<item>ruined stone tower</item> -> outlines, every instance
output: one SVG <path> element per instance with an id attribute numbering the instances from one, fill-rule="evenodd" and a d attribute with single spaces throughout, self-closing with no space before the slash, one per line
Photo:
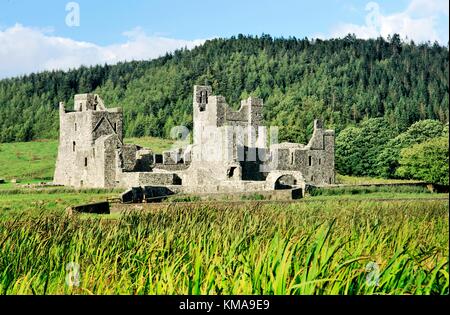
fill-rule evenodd
<path id="1" fill-rule="evenodd" d="M 120 108 L 107 109 L 99 96 L 94 94 L 82 94 L 74 96 L 74 110 L 67 110 L 64 104 L 60 102 L 60 132 L 58 153 L 53 183 L 76 187 L 121 187 L 125 188 L 135 186 L 160 184 L 165 185 L 177 184 L 179 178 L 173 173 L 167 172 L 161 173 L 152 171 L 155 163 L 152 151 L 133 144 L 123 144 L 123 116 Z"/>
<path id="2" fill-rule="evenodd" d="M 190 181 L 200 184 L 205 180 L 211 183 L 213 179 L 217 181 L 230 180 L 256 179 L 260 174 L 247 174 L 246 164 L 255 163 L 257 159 L 256 150 L 265 135 L 257 133 L 262 121 L 262 100 L 253 98 L 242 101 L 239 110 L 235 111 L 230 108 L 223 96 L 217 96 L 212 94 L 211 86 L 194 86 L 193 107 L 193 143 L 191 157 L 192 161 L 191 168 L 193 172 Z"/>
<path id="3" fill-rule="evenodd" d="M 314 121 L 314 132 L 308 144 L 286 143 L 268 143 L 267 130 L 263 124 L 262 110 L 263 100 L 251 97 L 242 101 L 238 110 L 233 110 L 226 102 L 224 96 L 214 95 L 211 86 L 194 86 L 193 99 L 193 143 L 185 147 L 172 149 L 161 154 L 153 154 L 152 150 L 135 145 L 123 143 L 123 120 L 121 108 L 107 109 L 98 95 L 90 94 L 75 95 L 74 110 L 67 110 L 62 102 L 60 106 L 60 132 L 58 154 L 54 178 L 56 184 L 78 187 L 122 187 L 163 186 L 177 192 L 201 193 L 228 192 L 253 192 L 294 187 L 306 188 L 304 185 L 333 184 L 335 180 L 334 169 L 334 131 L 324 129 L 320 120 Z"/>
<path id="4" fill-rule="evenodd" d="M 334 130 L 324 130 L 321 121 L 314 120 L 314 131 L 312 137 L 307 145 L 292 143 L 278 143 L 268 146 L 268 131 L 263 124 L 262 110 L 264 102 L 260 99 L 251 97 L 246 100 L 241 101 L 241 107 L 236 111 L 232 110 L 223 96 L 213 95 L 211 86 L 194 86 L 193 103 L 193 144 L 191 150 L 192 163 L 190 168 L 186 170 L 186 181 L 192 186 L 200 186 L 207 185 L 203 189 L 220 191 L 225 187 L 240 187 L 239 189 L 259 189 L 256 187 L 265 185 L 269 187 L 276 185 L 267 183 L 267 179 L 272 180 L 275 176 L 289 175 L 293 182 L 303 182 L 311 184 L 330 184 L 335 182 L 334 167 Z M 241 185 L 253 186 L 244 188 Z"/>
<path id="5" fill-rule="evenodd" d="M 98 95 L 90 94 L 81 94 L 74 97 L 74 110 L 66 110 L 64 103 L 60 103 L 59 113 L 60 115 L 60 130 L 58 154 L 54 178 L 55 184 L 60 184 L 78 187 L 109 187 L 114 186 L 113 179 L 110 175 L 116 165 L 111 165 L 114 160 L 114 156 L 107 149 L 110 145 L 122 144 L 123 139 L 122 112 L 120 108 L 106 109 L 101 99 Z"/>

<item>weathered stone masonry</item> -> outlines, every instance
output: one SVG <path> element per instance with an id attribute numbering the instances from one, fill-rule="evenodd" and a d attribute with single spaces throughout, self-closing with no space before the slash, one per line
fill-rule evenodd
<path id="1" fill-rule="evenodd" d="M 333 184 L 335 180 L 334 169 L 334 131 L 323 129 L 322 123 L 316 119 L 312 137 L 307 145 L 292 143 L 284 143 L 268 145 L 268 134 L 262 123 L 263 100 L 251 97 L 242 101 L 240 109 L 235 111 L 230 108 L 223 97 L 213 95 L 211 86 L 194 86 L 193 105 L 193 143 L 185 148 L 179 148 L 165 152 L 161 155 L 154 155 L 151 149 L 123 143 L 123 116 L 120 108 L 107 109 L 98 95 L 88 94 L 75 95 L 74 110 L 67 110 L 62 102 L 60 106 L 60 133 L 58 154 L 54 178 L 56 184 L 78 187 L 118 187 L 125 188 L 142 186 L 165 186 L 176 192 L 205 193 L 221 192 L 260 191 L 297 187 L 304 188 L 306 184 Z"/>

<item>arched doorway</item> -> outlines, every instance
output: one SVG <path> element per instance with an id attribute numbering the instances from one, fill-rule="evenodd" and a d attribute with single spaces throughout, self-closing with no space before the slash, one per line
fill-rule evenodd
<path id="1" fill-rule="evenodd" d="M 275 181 L 275 185 L 274 189 L 278 190 L 283 189 L 290 189 L 297 185 L 297 180 L 293 175 L 289 174 L 286 174 L 281 176 Z"/>

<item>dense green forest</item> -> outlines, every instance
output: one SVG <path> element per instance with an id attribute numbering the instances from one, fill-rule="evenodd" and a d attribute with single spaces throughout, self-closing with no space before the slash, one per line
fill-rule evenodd
<path id="1" fill-rule="evenodd" d="M 228 39 L 213 39 L 192 50 L 183 49 L 151 61 L 137 61 L 91 67 L 84 67 L 66 72 L 60 71 L 44 72 L 0 81 L 0 142 L 26 141 L 38 138 L 56 138 L 58 133 L 58 101 L 65 101 L 68 106 L 73 106 L 73 94 L 96 91 L 109 107 L 118 106 L 124 108 L 125 132 L 128 137 L 150 136 L 167 137 L 173 125 L 192 126 L 192 88 L 194 84 L 211 84 L 215 93 L 224 95 L 231 106 L 237 107 L 241 99 L 251 95 L 265 99 L 264 116 L 267 124 L 281 126 L 280 139 L 305 143 L 310 135 L 314 118 L 323 118 L 327 127 L 335 129 L 339 136 L 345 129 L 341 141 L 346 136 L 354 140 L 353 132 L 367 134 L 361 131 L 366 128 L 374 139 L 368 155 L 363 152 L 358 152 L 364 162 L 338 163 L 338 170 L 343 173 L 352 173 L 364 175 L 401 176 L 395 170 L 400 164 L 400 150 L 395 161 L 388 165 L 379 165 L 378 156 L 387 142 L 406 132 L 414 122 L 429 119 L 446 124 L 449 118 L 449 69 L 448 48 L 435 44 L 416 44 L 402 41 L 398 35 L 387 38 L 363 40 L 350 35 L 342 39 L 321 40 L 272 38 L 268 35 L 257 37 L 239 35 Z M 340 142 L 337 138 L 339 158 L 345 158 Z M 366 142 L 360 137 L 355 138 L 359 141 Z"/>
<path id="2" fill-rule="evenodd" d="M 336 168 L 339 173 L 363 176 L 370 176 L 390 178 L 402 178 L 423 180 L 428 182 L 449 185 L 449 133 L 448 124 L 444 124 L 436 120 L 427 119 L 416 122 L 405 131 L 397 135 L 383 118 L 371 118 L 363 121 L 359 126 L 349 126 L 339 133 L 336 139 Z"/>

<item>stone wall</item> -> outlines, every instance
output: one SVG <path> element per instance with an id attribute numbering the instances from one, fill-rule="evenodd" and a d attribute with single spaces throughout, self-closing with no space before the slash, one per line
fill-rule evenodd
<path id="1" fill-rule="evenodd" d="M 279 170 L 296 171 L 300 171 L 303 175 L 307 183 L 314 184 L 334 184 L 335 180 L 334 159 L 334 130 L 324 130 L 322 124 L 319 120 L 315 120 L 313 134 L 309 142 L 306 146 L 293 143 L 283 143 L 271 146 L 271 154 L 275 157 L 277 157 L 276 162 L 273 168 Z"/>
<path id="2" fill-rule="evenodd" d="M 178 187 L 176 191 L 186 192 L 225 193 L 282 189 L 286 187 L 303 187 L 307 184 L 331 184 L 335 182 L 334 169 L 334 130 L 324 130 L 321 121 L 315 120 L 313 134 L 308 144 L 284 143 L 266 146 L 267 135 L 263 125 L 263 100 L 251 97 L 242 101 L 239 110 L 235 111 L 226 102 L 225 98 L 219 95 L 212 95 L 212 88 L 208 86 L 195 86 L 193 97 L 193 144 L 184 149 L 178 149 L 164 152 L 160 157 L 153 154 L 152 150 L 135 145 L 123 143 L 123 116 L 120 108 L 107 109 L 99 96 L 94 94 L 75 95 L 74 110 L 66 110 L 64 104 L 60 103 L 60 135 L 58 153 L 54 179 L 55 184 L 79 187 L 110 187 L 169 186 Z"/>

